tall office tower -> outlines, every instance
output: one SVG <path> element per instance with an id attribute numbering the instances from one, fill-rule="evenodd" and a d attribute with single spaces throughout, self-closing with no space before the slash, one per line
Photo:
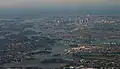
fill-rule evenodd
<path id="1" fill-rule="evenodd" d="M 79 25 L 80 21 L 80 16 L 77 16 L 76 19 L 76 21 Z"/>

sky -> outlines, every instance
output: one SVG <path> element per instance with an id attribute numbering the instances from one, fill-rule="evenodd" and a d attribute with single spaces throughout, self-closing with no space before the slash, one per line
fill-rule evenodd
<path id="1" fill-rule="evenodd" d="M 55 12 L 86 12 L 86 11 L 97 13 L 105 13 L 103 12 L 109 13 L 107 12 L 111 13 L 115 13 L 113 14 L 117 13 L 120 14 L 120 0 L 0 0 L 0 14 L 4 14 L 8 13 L 12 14 L 23 13 L 31 13 L 35 12 L 33 13 L 37 12 L 35 13 L 44 12 L 48 13 L 50 12 L 54 13 Z"/>
<path id="2" fill-rule="evenodd" d="M 95 6 L 100 5 L 98 6 L 107 5 L 119 5 L 120 4 L 120 0 L 0 0 L 0 8 L 26 8 L 35 7 L 39 7 L 43 8 L 48 7 L 63 6 L 67 6 L 78 5 L 86 6 L 97 5 Z"/>

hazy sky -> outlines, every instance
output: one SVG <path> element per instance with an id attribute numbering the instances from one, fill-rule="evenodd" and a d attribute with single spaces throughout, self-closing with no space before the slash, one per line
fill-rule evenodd
<path id="1" fill-rule="evenodd" d="M 120 0 L 0 0 L 0 8 L 16 8 L 20 7 L 18 8 L 31 7 L 44 7 L 49 6 L 47 7 L 52 6 L 56 6 L 71 5 L 104 5 L 102 4 L 106 5 L 104 4 L 109 5 L 114 5 L 118 4 L 119 5 L 120 4 Z"/>

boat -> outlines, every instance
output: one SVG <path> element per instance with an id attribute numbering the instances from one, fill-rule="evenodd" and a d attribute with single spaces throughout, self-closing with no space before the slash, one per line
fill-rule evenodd
<path id="1" fill-rule="evenodd" d="M 74 63 L 72 61 L 66 60 L 59 58 L 55 58 L 51 59 L 46 59 L 40 62 L 44 64 L 45 63 Z"/>
<path id="2" fill-rule="evenodd" d="M 26 55 L 32 55 L 44 53 L 42 54 L 49 54 L 53 52 L 49 51 L 45 51 L 47 50 L 39 51 L 40 50 L 32 52 L 31 52 Z"/>
<path id="3" fill-rule="evenodd" d="M 59 53 L 58 54 L 54 54 L 51 56 L 61 56 L 61 54 Z"/>
<path id="4" fill-rule="evenodd" d="M 28 60 L 34 60 L 36 59 L 32 56 L 26 56 L 25 59 Z"/>

